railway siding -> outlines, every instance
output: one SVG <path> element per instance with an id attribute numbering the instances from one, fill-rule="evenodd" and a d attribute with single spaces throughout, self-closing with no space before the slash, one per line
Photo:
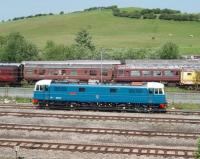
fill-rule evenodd
<path id="1" fill-rule="evenodd" d="M 12 140 L 0 139 L 0 147 L 7 147 L 12 148 L 15 146 L 20 146 L 21 148 L 28 149 L 52 150 L 63 151 L 79 152 L 98 153 L 122 154 L 137 155 L 142 155 L 149 156 L 151 155 L 156 156 L 173 157 L 194 158 L 195 150 L 196 149 L 188 149 L 168 148 L 158 148 L 154 147 L 150 148 L 144 147 L 139 146 L 139 147 L 118 146 L 98 145 L 76 144 L 58 143 L 50 142 L 46 142 L 27 140 Z"/>

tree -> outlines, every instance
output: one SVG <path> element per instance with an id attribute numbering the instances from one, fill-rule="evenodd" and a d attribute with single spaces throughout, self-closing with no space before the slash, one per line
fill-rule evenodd
<path id="1" fill-rule="evenodd" d="M 64 11 L 62 11 L 58 14 L 63 15 L 64 13 Z"/>
<path id="2" fill-rule="evenodd" d="M 47 41 L 42 57 L 45 60 L 62 60 L 66 59 L 66 54 L 65 56 L 66 49 L 64 45 L 57 45 L 52 41 Z"/>
<path id="3" fill-rule="evenodd" d="M 164 44 L 158 52 L 158 53 L 160 57 L 160 59 L 178 59 L 180 57 L 179 52 L 178 46 L 175 44 L 171 42 L 168 42 Z"/>
<path id="4" fill-rule="evenodd" d="M 82 29 L 82 30 L 78 32 L 76 37 L 75 40 L 76 44 L 75 45 L 79 47 L 84 47 L 90 49 L 92 51 L 96 50 L 95 49 L 95 47 L 93 43 L 92 42 L 92 38 L 88 31 L 84 29 Z"/>
<path id="5" fill-rule="evenodd" d="M 1 47 L 1 59 L 2 61 L 15 62 L 20 62 L 24 60 L 32 60 L 37 59 L 38 54 L 38 50 L 36 46 L 33 44 L 25 40 L 25 38 L 19 33 L 10 33 L 9 35 L 5 37 L 5 41 Z"/>

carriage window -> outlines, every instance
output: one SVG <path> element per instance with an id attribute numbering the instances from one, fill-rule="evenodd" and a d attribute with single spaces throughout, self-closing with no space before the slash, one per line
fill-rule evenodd
<path id="1" fill-rule="evenodd" d="M 153 71 L 153 76 L 162 76 L 162 72 L 160 71 Z"/>
<path id="2" fill-rule="evenodd" d="M 67 88 L 65 87 L 55 87 L 54 90 L 56 91 L 63 92 L 67 91 Z"/>
<path id="3" fill-rule="evenodd" d="M 173 71 L 169 70 L 165 71 L 163 72 L 165 72 L 165 76 L 174 76 L 174 75 Z"/>
<path id="4" fill-rule="evenodd" d="M 59 74 L 58 70 L 51 70 L 51 75 L 58 75 Z"/>
<path id="5" fill-rule="evenodd" d="M 140 76 L 140 71 L 131 71 L 131 75 L 132 77 L 135 76 Z"/>
<path id="6" fill-rule="evenodd" d="M 151 88 L 149 90 L 149 94 L 153 94 L 154 90 L 155 89 Z"/>
<path id="7" fill-rule="evenodd" d="M 141 89 L 135 89 L 135 92 L 138 93 L 143 93 L 143 90 Z"/>
<path id="8" fill-rule="evenodd" d="M 176 70 L 175 75 L 179 75 L 179 71 L 177 71 Z"/>
<path id="9" fill-rule="evenodd" d="M 77 71 L 75 70 L 71 70 L 71 74 L 69 75 L 76 76 L 77 75 Z"/>
<path id="10" fill-rule="evenodd" d="M 81 87 L 80 89 L 79 87 L 79 92 L 85 92 L 85 88 Z"/>
<path id="11" fill-rule="evenodd" d="M 92 76 L 96 76 L 97 75 L 97 71 L 95 70 L 90 70 L 90 75 Z"/>
<path id="12" fill-rule="evenodd" d="M 108 71 L 107 70 L 103 70 L 102 73 L 103 76 L 108 76 Z"/>
<path id="13" fill-rule="evenodd" d="M 86 74 L 89 72 L 86 70 L 83 72 Z"/>
<path id="14" fill-rule="evenodd" d="M 117 91 L 117 89 L 115 88 L 111 88 L 110 91 L 110 93 L 116 93 Z"/>
<path id="15" fill-rule="evenodd" d="M 32 75 L 32 71 L 34 70 L 31 69 L 27 69 L 26 71 L 27 75 Z"/>
<path id="16" fill-rule="evenodd" d="M 193 74 L 191 73 L 187 73 L 188 76 L 191 76 Z"/>
<path id="17" fill-rule="evenodd" d="M 151 71 L 142 71 L 143 76 L 151 76 L 151 74 L 152 76 Z"/>
<path id="18" fill-rule="evenodd" d="M 124 75 L 124 70 L 118 70 L 118 75 Z"/>
<path id="19" fill-rule="evenodd" d="M 45 70 L 44 69 L 40 69 L 39 71 L 39 75 L 44 75 L 45 74 Z"/>

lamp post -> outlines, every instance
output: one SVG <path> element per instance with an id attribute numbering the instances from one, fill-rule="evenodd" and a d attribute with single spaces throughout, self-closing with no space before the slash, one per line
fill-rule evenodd
<path id="1" fill-rule="evenodd" d="M 100 81 L 102 85 L 102 58 L 103 48 L 101 51 L 101 81 Z"/>

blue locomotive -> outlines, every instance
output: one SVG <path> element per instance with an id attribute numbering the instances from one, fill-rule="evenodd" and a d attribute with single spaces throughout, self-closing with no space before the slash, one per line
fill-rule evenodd
<path id="1" fill-rule="evenodd" d="M 78 110 L 82 109 L 89 110 L 111 110 L 109 111 L 117 110 L 121 111 L 122 110 L 126 111 L 141 112 L 156 112 L 165 111 L 167 106 L 166 97 L 164 91 L 164 85 L 160 83 L 150 82 L 138 85 L 133 85 L 111 84 L 98 84 L 74 83 L 58 82 L 50 80 L 41 80 L 36 83 L 34 90 L 33 99 L 33 103 L 40 107 L 57 108 Z"/>

